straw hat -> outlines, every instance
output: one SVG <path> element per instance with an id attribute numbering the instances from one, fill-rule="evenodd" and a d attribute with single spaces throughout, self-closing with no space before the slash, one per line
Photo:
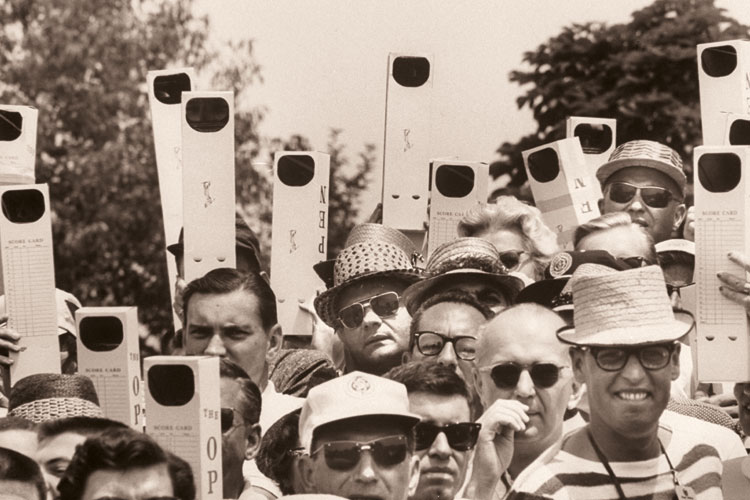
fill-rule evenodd
<path id="1" fill-rule="evenodd" d="M 537 303 L 556 310 L 565 310 L 573 308 L 570 292 L 569 280 L 579 267 L 588 264 L 620 271 L 632 268 L 627 263 L 613 256 L 608 252 L 603 250 L 590 250 L 588 251 L 566 251 L 555 254 L 544 272 L 544 279 L 530 284 L 520 291 L 516 299 L 517 303 Z"/>
<path id="2" fill-rule="evenodd" d="M 570 281 L 574 305 L 574 327 L 562 327 L 557 334 L 560 340 L 569 344 L 601 346 L 618 345 L 635 345 L 667 342 L 677 340 L 692 329 L 692 325 L 675 319 L 661 269 L 657 265 L 621 271 L 612 270 L 597 276 L 583 276 L 578 274 L 588 265 L 584 265 L 575 273 Z"/>
<path id="3" fill-rule="evenodd" d="M 78 416 L 97 417 L 104 417 L 95 388 L 91 379 L 83 375 L 70 375 L 46 373 L 41 373 L 27 376 L 17 381 L 13 387 L 9 396 L 8 415 L 25 418 L 36 423 L 63 418 Z"/>
<path id="4" fill-rule="evenodd" d="M 675 181 L 684 196 L 687 180 L 683 168 L 682 160 L 678 153 L 670 147 L 654 141 L 644 140 L 635 140 L 624 143 L 615 149 L 607 162 L 601 165 L 596 172 L 596 177 L 603 186 L 607 179 L 617 171 L 625 168 L 638 166 L 652 168 L 665 174 Z"/>
<path id="5" fill-rule="evenodd" d="M 323 321 L 334 329 L 337 323 L 336 298 L 346 286 L 366 278 L 375 277 L 398 277 L 409 283 L 419 280 L 420 274 L 415 265 L 418 255 L 411 242 L 404 234 L 397 230 L 380 224 L 364 223 L 354 227 L 348 238 L 344 248 L 336 258 L 333 270 L 333 286 L 316 297 L 314 302 L 315 310 Z"/>
<path id="6" fill-rule="evenodd" d="M 509 300 L 514 300 L 519 291 L 525 286 L 522 279 L 516 276 L 505 273 L 500 259 L 499 252 L 493 244 L 483 239 L 472 237 L 461 237 L 438 246 L 431 255 L 424 270 L 425 279 L 410 286 L 404 293 L 404 301 L 410 314 L 414 314 L 419 307 L 432 293 L 437 287 L 448 283 L 459 282 L 461 278 L 476 277 L 485 281 L 504 291 Z"/>

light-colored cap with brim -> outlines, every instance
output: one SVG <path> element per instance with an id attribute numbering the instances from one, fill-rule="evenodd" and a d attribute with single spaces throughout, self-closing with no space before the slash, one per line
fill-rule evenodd
<path id="1" fill-rule="evenodd" d="M 610 269 L 604 274 L 599 272 L 593 276 L 583 272 L 586 265 L 581 265 L 570 280 L 574 307 L 574 327 L 562 327 L 557 333 L 559 339 L 565 343 L 587 346 L 638 345 L 661 343 L 677 340 L 689 332 L 693 325 L 677 320 L 673 313 L 662 271 L 657 265 L 622 271 Z"/>
<path id="2" fill-rule="evenodd" d="M 333 270 L 333 286 L 316 297 L 314 301 L 315 310 L 321 319 L 331 327 L 336 328 L 337 324 L 336 298 L 346 287 L 366 278 L 377 277 L 396 277 L 408 283 L 412 283 L 420 279 L 420 270 L 415 267 L 418 255 L 408 237 L 396 229 L 379 224 L 365 223 L 354 227 L 348 238 L 344 248 L 336 258 Z"/>
<path id="3" fill-rule="evenodd" d="M 679 252 L 695 256 L 695 242 L 684 239 L 669 239 L 656 243 L 655 247 L 657 254 L 664 252 Z"/>
<path id="4" fill-rule="evenodd" d="M 683 170 L 683 164 L 680 155 L 670 147 L 654 141 L 644 140 L 635 140 L 624 143 L 615 149 L 607 162 L 601 165 L 596 172 L 596 177 L 603 187 L 607 179 L 617 171 L 629 167 L 644 167 L 658 170 L 674 180 L 684 196 L 687 182 L 686 176 Z"/>
<path id="5" fill-rule="evenodd" d="M 299 434 L 301 444 L 309 454 L 314 431 L 324 425 L 359 417 L 387 417 L 404 421 L 405 428 L 411 428 L 420 420 L 419 416 L 409 411 L 409 402 L 406 388 L 403 384 L 371 374 L 356 371 L 323 383 L 310 390 L 301 411 L 299 423 Z"/>
<path id="6" fill-rule="evenodd" d="M 461 279 L 480 279 L 492 285 L 503 292 L 510 301 L 514 301 L 517 294 L 525 285 L 524 281 L 517 276 L 504 272 L 499 253 L 493 244 L 483 239 L 472 237 L 461 237 L 438 246 L 430 256 L 424 270 L 425 279 L 412 284 L 404 293 L 403 298 L 409 313 L 413 315 L 424 301 L 432 295 L 435 290 L 442 289 L 448 284 L 453 283 L 460 285 Z"/>

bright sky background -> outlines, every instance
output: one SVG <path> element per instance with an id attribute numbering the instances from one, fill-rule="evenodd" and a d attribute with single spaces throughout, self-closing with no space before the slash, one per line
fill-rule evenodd
<path id="1" fill-rule="evenodd" d="M 197 11 L 210 14 L 213 39 L 252 38 L 265 83 L 252 87 L 247 104 L 264 106 L 268 110 L 260 129 L 261 135 L 287 137 L 296 133 L 309 137 L 315 149 L 325 151 L 329 128 L 343 128 L 342 142 L 347 146 L 346 154 L 353 159 L 366 143 L 375 143 L 379 155 L 383 149 L 387 60 L 389 52 L 426 52 L 434 55 L 432 151 L 435 157 L 454 156 L 469 160 L 493 161 L 496 148 L 505 140 L 513 141 L 535 129 L 530 110 L 518 111 L 515 101 L 522 89 L 508 81 L 509 72 L 522 67 L 522 52 L 532 50 L 569 24 L 600 20 L 609 24 L 627 22 L 632 12 L 650 4 L 652 0 L 519 0 L 197 0 Z M 743 23 L 750 24 L 750 0 L 716 0 L 716 4 Z M 380 198 L 380 183 L 378 174 L 364 203 L 365 212 Z M 383 167 L 379 156 L 377 167 Z"/>

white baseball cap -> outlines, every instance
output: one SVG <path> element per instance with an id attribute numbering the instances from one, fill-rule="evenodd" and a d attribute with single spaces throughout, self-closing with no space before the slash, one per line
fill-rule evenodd
<path id="1" fill-rule="evenodd" d="M 309 454 L 314 431 L 320 426 L 334 422 L 357 417 L 372 416 L 385 416 L 401 418 L 407 425 L 412 426 L 419 422 L 420 417 L 409 411 L 409 402 L 406 388 L 403 384 L 371 374 L 356 371 L 323 383 L 310 390 L 302 409 L 299 422 L 299 434 L 301 444 Z"/>

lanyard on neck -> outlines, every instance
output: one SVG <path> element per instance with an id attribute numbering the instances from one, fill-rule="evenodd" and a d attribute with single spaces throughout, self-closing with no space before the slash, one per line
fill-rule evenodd
<path id="1" fill-rule="evenodd" d="M 596 443 L 591 432 L 589 427 L 587 427 L 587 435 L 594 451 L 610 477 L 621 500 L 627 500 L 619 480 L 612 469 L 608 461 Z M 679 481 L 675 470 L 660 440 L 658 440 L 661 454 L 664 455 L 670 470 L 675 488 L 675 492 L 678 499 L 684 499 L 695 498 L 691 488 L 682 486 Z"/>

